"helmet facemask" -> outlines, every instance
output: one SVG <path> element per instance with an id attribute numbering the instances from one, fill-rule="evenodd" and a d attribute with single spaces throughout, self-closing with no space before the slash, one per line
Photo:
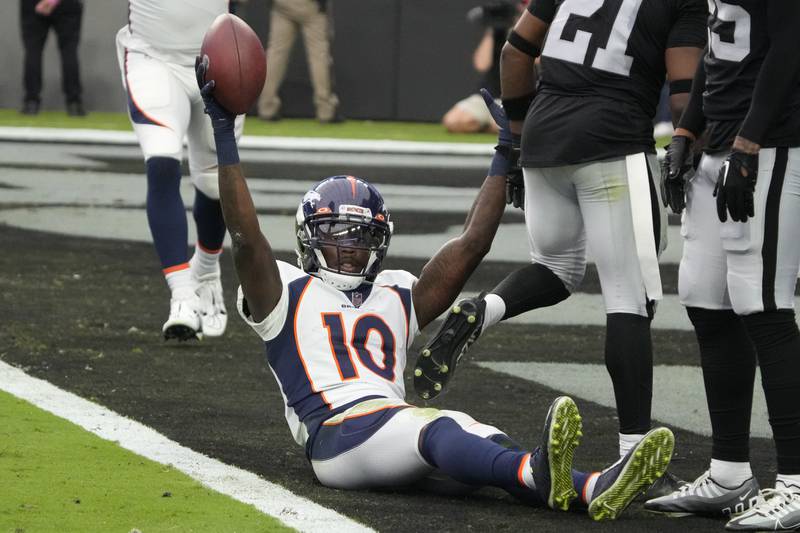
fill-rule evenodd
<path id="1" fill-rule="evenodd" d="M 307 272 L 316 274 L 326 283 L 340 290 L 353 290 L 365 282 L 372 282 L 377 275 L 391 239 L 391 223 L 373 219 L 368 215 L 322 213 L 309 216 L 298 222 L 298 259 L 302 268 Z M 350 265 L 347 261 L 362 256 L 364 252 L 368 253 L 367 261 L 362 264 Z M 352 266 L 361 267 L 354 270 L 344 266 Z M 329 259 L 325 257 L 327 251 Z"/>

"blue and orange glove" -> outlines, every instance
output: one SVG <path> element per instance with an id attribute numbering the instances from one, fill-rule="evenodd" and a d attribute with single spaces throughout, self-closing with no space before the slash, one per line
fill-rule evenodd
<path id="1" fill-rule="evenodd" d="M 520 136 L 511 132 L 508 119 L 504 110 L 495 100 L 489 91 L 481 88 L 480 92 L 492 117 L 499 128 L 498 143 L 495 147 L 495 153 L 490 167 L 489 174 L 495 176 L 506 176 L 506 203 L 524 210 L 524 183 L 522 170 L 518 164 L 520 153 Z"/>
<path id="2" fill-rule="evenodd" d="M 209 64 L 209 57 L 205 54 L 202 58 L 197 55 L 195 63 L 195 69 L 198 86 L 205 105 L 205 112 L 210 118 L 213 130 L 217 153 L 218 164 L 222 166 L 238 164 L 240 160 L 235 137 L 235 123 L 236 115 L 230 112 L 218 103 L 213 95 L 215 80 L 205 80 Z"/>

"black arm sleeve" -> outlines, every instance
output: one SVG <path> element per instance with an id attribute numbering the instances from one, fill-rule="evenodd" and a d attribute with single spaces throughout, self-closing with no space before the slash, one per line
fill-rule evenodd
<path id="1" fill-rule="evenodd" d="M 702 134 L 705 128 L 705 119 L 703 111 L 703 95 L 705 88 L 706 81 L 705 64 L 704 58 L 708 51 L 706 47 L 699 62 L 693 81 L 689 100 L 679 122 L 678 127 L 688 130 L 698 137 Z"/>
<path id="2" fill-rule="evenodd" d="M 667 48 L 686 47 L 693 47 L 702 48 L 706 46 L 708 30 L 707 32 L 708 6 L 706 0 L 679 0 L 679 6 L 676 11 L 677 17 L 673 24 L 667 39 Z"/>
<path id="3" fill-rule="evenodd" d="M 555 16 L 556 8 L 554 0 L 532 0 L 528 6 L 528 10 L 530 14 L 538 18 L 548 24 L 550 24 Z"/>
<path id="4" fill-rule="evenodd" d="M 762 144 L 768 129 L 784 109 L 784 105 L 792 89 L 797 86 L 800 69 L 800 53 L 798 53 L 797 28 L 800 23 L 800 0 L 767 0 L 767 21 L 770 40 L 770 45 L 757 78 L 749 110 L 738 135 L 757 144 Z"/>

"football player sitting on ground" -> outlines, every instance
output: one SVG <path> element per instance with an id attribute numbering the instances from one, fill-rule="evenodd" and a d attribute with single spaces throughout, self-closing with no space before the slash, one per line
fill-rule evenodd
<path id="1" fill-rule="evenodd" d="M 563 396 L 554 401 L 545 420 L 542 446 L 529 453 L 496 428 L 478 423 L 465 413 L 417 408 L 405 402 L 403 376 L 407 351 L 418 331 L 446 310 L 489 248 L 503 211 L 510 136 L 502 110 L 486 96 L 500 129 L 498 150 L 460 236 L 446 243 L 423 269 L 419 278 L 405 271 L 380 270 L 392 236 L 392 220 L 378 189 L 363 180 L 350 176 L 327 177 L 304 195 L 296 214 L 298 267 L 276 260 L 262 230 L 241 168 L 234 133 L 234 117 L 213 99 L 214 81 L 205 79 L 208 57 L 197 64 L 197 77 L 213 124 L 219 165 L 219 185 L 222 208 L 232 240 L 234 261 L 241 286 L 237 307 L 244 319 L 265 342 L 268 361 L 286 402 L 285 416 L 295 439 L 305 450 L 317 479 L 327 487 L 351 489 L 407 486 L 423 480 L 436 471 L 466 485 L 499 487 L 528 502 L 566 510 L 579 492 L 590 516 L 598 520 L 614 518 L 664 471 L 672 455 L 674 437 L 666 427 L 648 433 L 627 455 L 600 473 L 573 472 L 570 464 L 581 433 L 581 420 L 573 400 Z"/>
<path id="2" fill-rule="evenodd" d="M 800 525 L 800 339 L 793 308 L 800 256 L 797 227 L 800 220 L 800 59 L 797 53 L 796 29 L 800 23 L 800 3 L 795 0 L 739 0 L 735 2 L 715 1 L 708 21 L 709 45 L 695 77 L 690 101 L 665 156 L 665 193 L 673 212 L 683 214 L 684 249 L 680 264 L 678 292 L 696 332 L 712 431 L 710 468 L 678 492 L 646 502 L 649 510 L 676 515 L 698 514 L 724 516 L 747 511 L 729 520 L 727 528 L 740 531 L 796 530 Z M 760 491 L 749 461 L 749 442 L 754 380 L 758 362 L 777 454 L 777 478 L 774 487 Z M 706 130 L 708 140 L 696 172 L 692 169 L 692 144 Z"/>

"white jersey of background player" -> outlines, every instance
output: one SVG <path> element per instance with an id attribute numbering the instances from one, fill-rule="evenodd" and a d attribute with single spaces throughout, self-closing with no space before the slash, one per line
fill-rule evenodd
<path id="1" fill-rule="evenodd" d="M 126 90 L 129 116 L 143 153 L 147 170 L 147 217 L 156 250 L 171 293 L 170 314 L 162 329 L 165 338 L 185 340 L 203 335 L 218 336 L 224 332 L 227 321 L 220 279 L 219 261 L 225 230 L 219 202 L 213 134 L 195 78 L 194 63 L 206 31 L 218 15 L 229 12 L 228 0 L 130 0 L 128 23 L 117 33 L 117 51 L 123 86 Z M 184 140 L 188 146 L 188 166 L 195 192 L 193 211 L 197 232 L 195 253 L 190 262 L 187 255 L 188 225 L 180 192 L 181 170 Z M 237 140 L 240 135 L 244 116 L 237 118 Z"/>

